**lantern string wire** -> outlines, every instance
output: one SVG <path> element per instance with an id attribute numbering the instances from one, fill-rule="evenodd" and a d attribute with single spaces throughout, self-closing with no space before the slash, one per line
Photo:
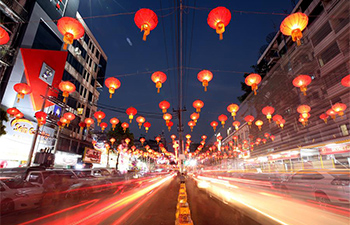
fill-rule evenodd
<path id="1" fill-rule="evenodd" d="M 80 17 L 84 20 L 102 18 L 107 18 L 121 16 L 129 15 L 133 15 L 137 12 L 136 11 L 132 11 L 130 12 L 116 13 L 112 14 L 100 15 L 90 16 Z M 268 12 L 251 11 L 235 10 L 229 10 L 234 13 L 245 14 L 249 14 L 268 15 L 287 16 L 291 14 L 284 13 Z M 152 10 L 158 12 L 162 11 L 166 11 L 173 10 L 167 14 L 160 16 L 161 17 L 166 17 L 171 15 L 174 14 L 179 7 L 168 7 L 170 8 L 158 9 Z M 188 6 L 183 6 L 184 9 L 189 9 L 206 11 L 210 11 L 213 9 L 209 8 L 202 7 Z M 30 23 L 27 21 L 19 21 L 15 22 L 6 22 L 0 23 L 4 25 L 9 24 L 25 24 Z M 41 22 L 56 22 L 59 20 L 41 20 L 39 21 L 30 21 L 34 23 Z M 318 15 L 308 15 L 308 17 L 316 17 L 314 18 L 321 17 Z M 338 18 L 344 18 L 342 17 L 332 17 L 333 19 Z"/>

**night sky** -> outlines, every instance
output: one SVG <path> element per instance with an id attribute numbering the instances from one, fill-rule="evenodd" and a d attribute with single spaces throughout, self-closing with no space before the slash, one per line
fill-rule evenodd
<path id="1" fill-rule="evenodd" d="M 271 0 L 229 1 L 197 0 L 199 1 L 184 1 L 184 5 L 193 7 L 195 3 L 197 9 L 185 9 L 184 16 L 185 40 L 184 57 L 185 61 L 184 66 L 192 68 L 184 71 L 184 106 L 188 109 L 184 114 L 185 134 L 189 133 L 190 129 L 187 125 L 190 116 L 195 110 L 192 106 L 192 102 L 197 99 L 203 100 L 205 105 L 202 110 L 197 125 L 191 134 L 193 141 L 198 142 L 204 133 L 209 139 L 214 133 L 209 123 L 223 113 L 229 116 L 226 107 L 231 103 L 239 104 L 237 97 L 242 94 L 240 88 L 244 72 L 253 72 L 250 66 L 256 64 L 259 56 L 259 49 L 266 44 L 266 35 L 278 31 L 283 15 L 273 15 L 273 13 L 290 13 L 293 8 L 292 1 Z M 108 63 L 106 77 L 116 76 L 121 82 L 121 86 L 110 100 L 108 90 L 105 86 L 102 90 L 98 104 L 119 110 L 133 106 L 139 111 L 156 114 L 151 116 L 140 113 L 134 118 L 140 115 L 144 116 L 152 125 L 146 137 L 152 139 L 163 131 L 168 140 L 173 132 L 178 136 L 176 130 L 178 121 L 173 119 L 174 125 L 169 133 L 158 106 L 160 101 L 165 100 L 171 102 L 171 108 L 178 108 L 177 87 L 177 63 L 175 59 L 176 50 L 173 1 L 147 0 L 140 1 L 122 0 L 81 0 L 79 11 L 108 57 Z M 218 6 L 224 6 L 231 11 L 232 18 L 224 34 L 224 38 L 221 42 L 214 29 L 210 28 L 207 23 L 207 18 L 209 11 Z M 141 8 L 150 8 L 158 14 L 158 25 L 149 35 L 146 42 L 142 41 L 142 34 L 134 22 L 134 12 Z M 151 79 L 152 72 L 158 70 L 165 72 L 169 76 L 158 95 L 155 86 Z M 197 78 L 197 73 L 204 68 L 212 71 L 214 75 L 206 93 Z M 102 109 L 107 115 L 105 121 L 109 123 L 109 118 L 116 117 L 123 122 L 128 122 L 126 113 L 122 113 L 111 110 Z M 135 118 L 130 127 L 136 138 L 145 133 L 144 128 L 139 131 Z M 193 17 L 194 23 L 192 32 Z"/>

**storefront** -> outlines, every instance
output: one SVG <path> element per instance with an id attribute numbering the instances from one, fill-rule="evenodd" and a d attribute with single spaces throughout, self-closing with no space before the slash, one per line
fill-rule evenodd
<path id="1" fill-rule="evenodd" d="M 37 123 L 26 119 L 11 119 L 7 122 L 4 122 L 6 134 L 0 137 L 0 146 L 3 146 L 0 151 L 0 166 L 3 168 L 25 166 L 27 162 L 34 135 L 37 128 Z M 46 126 L 40 128 L 33 156 L 42 149 L 48 148 L 52 149 L 54 145 L 54 138 L 52 138 L 54 134 L 54 129 L 50 128 Z"/>

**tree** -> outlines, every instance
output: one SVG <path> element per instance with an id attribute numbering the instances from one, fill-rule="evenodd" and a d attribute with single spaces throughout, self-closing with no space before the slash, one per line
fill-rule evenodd
<path id="1" fill-rule="evenodd" d="M 5 129 L 6 127 L 7 126 L 3 125 L 4 120 L 6 123 L 8 120 L 7 114 L 5 110 L 1 108 L 0 109 L 0 136 L 5 135 L 6 133 Z"/>
<path id="2" fill-rule="evenodd" d="M 129 146 L 133 146 L 134 144 L 134 135 L 130 131 L 128 127 L 124 133 L 124 131 L 122 127 L 121 128 L 121 123 L 118 123 L 113 131 L 112 127 L 107 133 L 108 140 L 113 137 L 116 141 L 115 140 L 114 146 L 118 146 L 120 144 L 127 138 L 131 139 L 130 140 Z"/>

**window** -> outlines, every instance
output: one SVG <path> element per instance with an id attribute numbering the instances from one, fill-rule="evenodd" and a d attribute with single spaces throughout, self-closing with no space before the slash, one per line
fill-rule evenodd
<path id="1" fill-rule="evenodd" d="M 75 57 L 69 52 L 68 51 L 67 62 L 74 68 L 75 68 L 76 71 L 81 74 L 83 73 L 83 67 Z"/>
<path id="2" fill-rule="evenodd" d="M 42 181 L 43 183 L 42 178 L 40 173 L 31 173 L 28 180 L 30 182 L 36 183 L 40 183 L 41 185 Z"/>
<path id="3" fill-rule="evenodd" d="M 84 39 L 85 43 L 88 44 L 89 44 L 90 38 L 87 34 L 85 34 Z"/>
<path id="4" fill-rule="evenodd" d="M 329 34 L 332 30 L 328 21 L 316 32 L 315 33 L 311 38 L 311 40 L 314 46 L 316 46 Z"/>
<path id="5" fill-rule="evenodd" d="M 45 23 L 41 21 L 37 30 L 34 40 L 32 48 L 35 49 L 55 50 L 59 51 L 61 50 L 62 42 L 52 31 Z"/>
<path id="6" fill-rule="evenodd" d="M 91 102 L 93 97 L 93 96 L 92 92 L 89 92 L 88 101 Z"/>
<path id="7" fill-rule="evenodd" d="M 339 82 L 342 78 L 344 75 L 349 73 L 349 71 L 346 67 L 346 64 L 344 63 L 339 66 L 326 75 L 325 74 L 324 81 L 325 83 L 327 88 L 329 88 L 339 83 Z"/>
<path id="8" fill-rule="evenodd" d="M 313 22 L 317 20 L 317 17 L 318 19 L 320 14 L 321 16 L 321 14 L 324 10 L 324 8 L 321 2 L 320 2 L 309 15 L 308 17 L 309 17 L 308 27 L 310 27 Z"/>
<path id="9" fill-rule="evenodd" d="M 100 54 L 98 50 L 97 49 L 95 55 L 98 60 L 100 55 Z"/>
<path id="10" fill-rule="evenodd" d="M 86 108 L 85 117 L 89 117 L 90 115 L 90 107 L 88 107 Z"/>
<path id="11" fill-rule="evenodd" d="M 340 53 L 340 50 L 336 42 L 335 42 L 332 44 L 326 49 L 318 56 L 319 63 L 321 67 L 328 63 L 330 61 L 336 56 Z"/>

